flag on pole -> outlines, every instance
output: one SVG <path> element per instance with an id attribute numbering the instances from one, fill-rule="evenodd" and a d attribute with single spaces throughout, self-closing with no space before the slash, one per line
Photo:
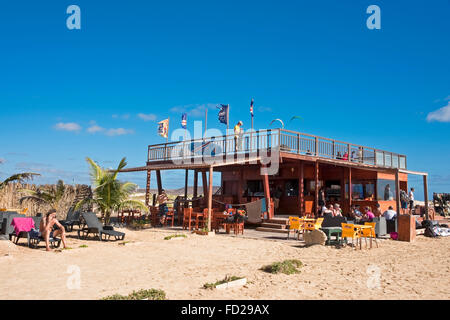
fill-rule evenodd
<path id="1" fill-rule="evenodd" d="M 254 116 L 253 109 L 254 99 L 252 98 L 250 106 L 250 111 L 252 118 Z"/>
<path id="2" fill-rule="evenodd" d="M 181 126 L 183 129 L 187 129 L 187 113 L 183 113 L 182 116 L 181 122 Z"/>
<path id="3" fill-rule="evenodd" d="M 159 122 L 158 125 L 158 134 L 163 137 L 166 138 L 168 138 L 169 123 L 169 119 L 165 119 L 165 120 Z"/>
<path id="4" fill-rule="evenodd" d="M 220 109 L 218 114 L 218 118 L 219 122 L 223 123 L 227 125 L 228 125 L 228 120 L 229 106 L 224 104 L 220 104 Z M 219 108 L 218 106 L 217 108 Z"/>

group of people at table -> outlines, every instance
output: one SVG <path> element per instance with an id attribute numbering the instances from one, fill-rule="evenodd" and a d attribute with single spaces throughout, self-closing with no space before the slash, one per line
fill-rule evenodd
<path id="1" fill-rule="evenodd" d="M 183 216 L 185 212 L 178 212 L 179 208 L 181 211 L 183 206 L 179 206 L 179 198 L 184 198 L 180 196 L 176 198 L 173 204 L 173 210 L 169 211 L 168 207 L 169 199 L 164 189 L 158 196 L 157 200 L 159 207 L 158 206 L 159 222 L 159 226 L 165 225 L 169 213 L 178 216 Z M 234 222 L 238 222 L 245 221 L 247 218 L 245 210 L 243 208 L 233 209 L 230 205 L 226 205 L 225 210 L 221 213 L 215 212 L 215 216 L 212 218 L 214 219 L 216 215 L 220 215 L 220 216 L 224 221 L 229 223 Z M 198 211 L 196 214 L 199 215 Z"/>
<path id="2" fill-rule="evenodd" d="M 363 222 L 372 222 L 375 217 L 379 217 L 383 216 L 387 220 L 392 220 L 396 218 L 397 214 L 394 210 L 392 206 L 389 206 L 388 210 L 382 212 L 379 204 L 376 204 L 376 209 L 373 213 L 371 207 L 367 206 L 361 209 L 360 205 L 356 204 L 352 204 L 350 211 L 350 218 L 354 219 L 356 223 Z M 330 204 L 327 205 L 323 204 L 320 211 L 320 216 L 325 217 L 326 215 L 335 217 L 338 216 L 343 216 L 342 211 L 339 204 L 335 203 L 334 205 Z"/>

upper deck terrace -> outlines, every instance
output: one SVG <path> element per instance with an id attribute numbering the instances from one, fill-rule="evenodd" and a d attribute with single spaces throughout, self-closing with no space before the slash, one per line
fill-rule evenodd
<path id="1" fill-rule="evenodd" d="M 356 165 L 385 168 L 400 169 L 406 170 L 406 156 L 391 152 L 341 141 L 307 134 L 283 129 L 269 129 L 243 133 L 237 143 L 234 135 L 226 135 L 152 145 L 148 145 L 148 158 L 147 165 L 179 160 L 190 161 L 197 163 L 203 158 L 223 159 L 225 163 L 230 159 L 252 155 L 254 159 L 263 156 L 270 152 L 279 151 L 281 157 L 294 157 L 299 156 L 314 159 L 325 159 L 338 162 L 349 161 Z M 348 158 L 344 156 L 347 152 Z"/>

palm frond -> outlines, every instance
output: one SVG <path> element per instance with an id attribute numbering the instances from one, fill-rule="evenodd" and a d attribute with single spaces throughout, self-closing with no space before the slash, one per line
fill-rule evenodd
<path id="1" fill-rule="evenodd" d="M 24 183 L 26 179 L 27 180 L 32 180 L 34 176 L 40 176 L 40 174 L 36 173 L 28 172 L 24 172 L 26 173 L 19 173 L 11 176 L 2 182 L 0 184 L 0 190 L 7 186 L 9 183 L 13 182 Z"/>
<path id="2" fill-rule="evenodd" d="M 117 169 L 115 170 L 113 176 L 115 180 L 117 176 L 118 172 L 127 166 L 126 158 L 124 158 L 126 157 L 122 158 L 119 164 Z"/>

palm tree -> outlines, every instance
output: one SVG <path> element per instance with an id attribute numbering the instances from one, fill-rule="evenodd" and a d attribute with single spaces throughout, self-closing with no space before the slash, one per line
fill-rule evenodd
<path id="1" fill-rule="evenodd" d="M 138 186 L 136 184 L 129 182 L 122 182 L 116 179 L 118 174 L 127 164 L 126 158 L 122 158 L 116 170 L 110 170 L 102 168 L 95 162 L 87 156 L 86 160 L 90 166 L 90 172 L 92 183 L 94 187 L 93 193 L 93 197 L 84 199 L 78 202 L 75 208 L 77 210 L 86 204 L 95 204 L 105 218 L 105 224 L 109 223 L 110 217 L 112 213 L 126 207 L 133 208 L 138 208 L 148 212 L 148 208 L 141 201 L 130 199 L 130 197 L 136 190 Z"/>
<path id="2" fill-rule="evenodd" d="M 2 182 L 0 184 L 0 190 L 1 190 L 7 186 L 8 184 L 12 182 L 23 183 L 25 182 L 25 180 L 33 179 L 34 176 L 41 176 L 39 175 L 41 174 L 25 172 L 27 173 L 19 173 L 11 176 Z"/>
<path id="3" fill-rule="evenodd" d="M 50 188 L 46 190 L 39 188 L 37 190 L 33 190 L 23 189 L 19 191 L 25 193 L 29 195 L 22 197 L 19 201 L 21 205 L 24 201 L 29 201 L 36 202 L 46 204 L 50 206 L 59 212 L 62 207 L 62 201 L 64 194 L 65 190 L 65 186 L 63 180 L 58 180 L 57 185 L 56 183 L 56 188 Z"/>

